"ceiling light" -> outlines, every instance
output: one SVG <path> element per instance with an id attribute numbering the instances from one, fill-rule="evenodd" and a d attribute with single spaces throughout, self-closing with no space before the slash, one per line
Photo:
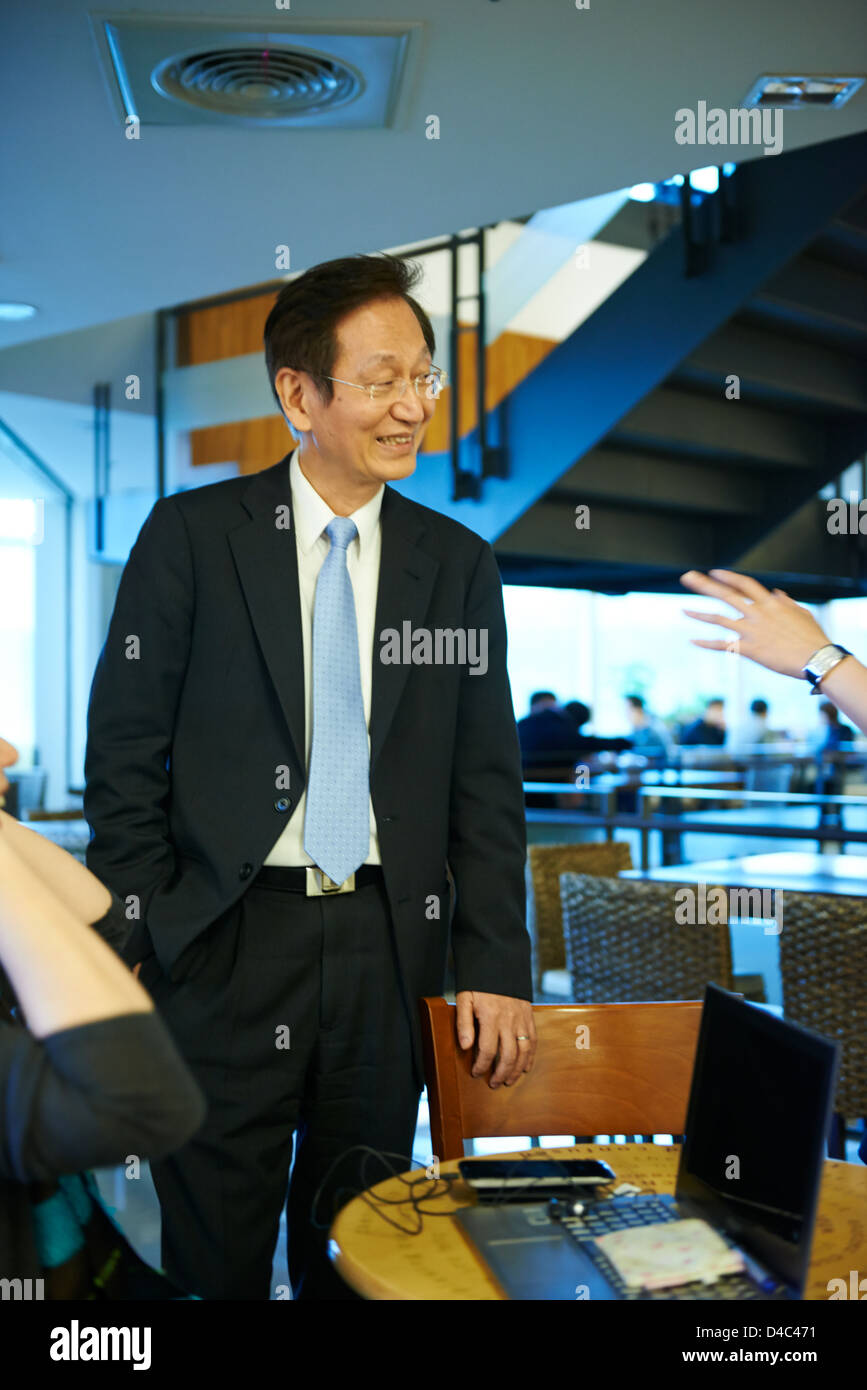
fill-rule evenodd
<path id="1" fill-rule="evenodd" d="M 717 166 L 708 166 L 690 171 L 689 178 L 691 186 L 694 190 L 706 193 L 713 193 L 717 191 L 719 184 L 719 171 Z"/>
<path id="2" fill-rule="evenodd" d="M 38 312 L 35 306 L 26 303 L 16 302 L 0 302 L 0 320 L 9 321 L 19 321 L 31 318 Z"/>

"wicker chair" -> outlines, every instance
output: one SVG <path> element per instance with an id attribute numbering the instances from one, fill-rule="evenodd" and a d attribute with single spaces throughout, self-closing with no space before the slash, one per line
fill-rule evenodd
<path id="1" fill-rule="evenodd" d="M 845 1159 L 845 1117 L 867 1117 L 867 929 L 867 902 L 861 897 L 787 891 L 784 895 L 784 921 L 779 940 L 784 1016 L 838 1043 L 840 1050 L 840 1065 L 834 1101 L 834 1122 L 829 1148 L 829 1157 Z"/>
<path id="2" fill-rule="evenodd" d="M 679 925 L 677 914 L 680 905 L 675 897 L 683 887 L 675 884 L 599 878 L 565 872 L 560 879 L 566 955 L 575 999 L 585 1003 L 701 999 L 708 981 L 727 989 L 733 988 L 729 924 Z"/>
<path id="3" fill-rule="evenodd" d="M 564 872 L 613 878 L 622 870 L 632 868 L 631 850 L 627 843 L 618 841 L 597 843 L 575 843 L 529 846 L 526 867 L 527 901 L 527 920 L 532 942 L 533 981 L 536 998 L 549 1002 L 554 996 L 542 996 L 542 975 L 548 971 L 566 970 L 559 877 Z"/>

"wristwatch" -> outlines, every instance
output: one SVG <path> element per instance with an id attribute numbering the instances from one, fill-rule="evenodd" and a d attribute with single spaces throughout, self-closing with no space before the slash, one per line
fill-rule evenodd
<path id="1" fill-rule="evenodd" d="M 851 654 L 848 650 L 841 646 L 834 644 L 828 644 L 816 651 L 803 668 L 804 677 L 809 681 L 812 687 L 811 695 L 819 695 L 821 682 L 844 658 Z"/>

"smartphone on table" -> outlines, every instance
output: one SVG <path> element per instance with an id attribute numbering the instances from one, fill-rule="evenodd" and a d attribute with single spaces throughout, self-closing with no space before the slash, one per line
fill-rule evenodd
<path id="1" fill-rule="evenodd" d="M 600 1160 L 496 1159 L 478 1158 L 461 1160 L 458 1165 L 462 1179 L 476 1192 L 480 1199 L 515 1200 L 545 1200 L 556 1197 L 590 1196 L 590 1190 L 612 1183 L 617 1177 L 608 1164 Z"/>

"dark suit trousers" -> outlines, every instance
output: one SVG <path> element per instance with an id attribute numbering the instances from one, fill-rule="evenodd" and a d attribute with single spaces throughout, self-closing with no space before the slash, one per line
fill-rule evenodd
<path id="1" fill-rule="evenodd" d="M 289 1273 L 295 1298 L 353 1298 L 327 1258 L 327 1227 L 337 1209 L 357 1191 L 388 1176 L 381 1164 L 356 1155 L 340 1158 L 355 1144 L 398 1153 L 398 1170 L 409 1168 L 420 1093 L 413 1074 L 408 1006 L 400 985 L 388 901 L 381 881 L 334 897 L 311 897 L 254 883 L 245 895 L 199 937 L 185 976 L 177 985 L 163 975 L 154 957 L 146 958 L 140 976 L 210 1103 L 204 1127 L 178 1152 L 151 1165 L 162 1212 L 162 1258 L 167 1274 L 182 1287 L 206 1299 L 269 1299 L 273 1251 L 287 1188 L 294 1132 L 296 1149 L 287 1209 Z M 314 1197 L 333 1163 L 340 1161 L 312 1211 Z"/>

